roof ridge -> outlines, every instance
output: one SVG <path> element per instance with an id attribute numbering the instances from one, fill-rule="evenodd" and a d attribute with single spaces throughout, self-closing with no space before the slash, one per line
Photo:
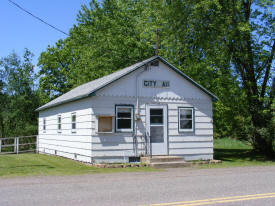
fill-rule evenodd
<path id="1" fill-rule="evenodd" d="M 59 105 L 60 104 L 83 98 L 88 96 L 94 91 L 108 83 L 114 81 L 120 77 L 121 74 L 123 76 L 134 70 L 138 67 L 138 68 L 151 61 L 157 58 L 159 56 L 154 56 L 147 59 L 124 68 L 118 70 L 105 76 L 98 78 L 88 82 L 82 84 L 78 86 L 63 94 L 49 102 L 36 109 L 36 111 L 38 111 L 55 106 Z M 86 90 L 85 91 L 85 92 L 81 91 L 77 91 L 82 89 Z M 73 94 L 71 97 L 65 98 L 71 94 Z M 101 81 L 104 82 L 100 84 Z M 88 89 L 86 88 L 88 85 Z"/>
<path id="2" fill-rule="evenodd" d="M 163 58 L 159 56 L 153 56 L 149 58 L 140 62 L 138 62 L 132 65 L 116 71 L 107 75 L 93 80 L 85 83 L 74 88 L 60 96 L 40 107 L 35 110 L 39 111 L 52 107 L 65 103 L 71 102 L 76 100 L 90 96 L 99 90 L 119 79 L 125 76 L 139 68 L 157 59 L 161 61 L 188 81 L 192 83 L 195 86 L 203 91 L 208 95 L 212 97 L 213 100 L 218 100 L 218 98 L 202 86 L 193 80 L 188 76 L 180 70 L 168 62 Z"/>
<path id="3" fill-rule="evenodd" d="M 110 73 L 106 75 L 93 80 L 89 81 L 78 86 L 74 88 L 73 89 L 77 88 L 83 85 L 85 85 L 98 80 L 103 79 L 104 79 L 111 76 L 112 75 L 119 73 L 117 72 L 121 72 L 121 71 L 130 67 L 134 67 L 134 66 L 139 64 L 143 62 L 145 62 L 150 59 L 154 57 L 156 58 L 159 56 L 153 56 L 149 58 L 140 62 L 138 62 L 134 64 L 121 69 L 118 69 L 117 71 Z M 62 93 L 61 97 L 63 95 Z"/>

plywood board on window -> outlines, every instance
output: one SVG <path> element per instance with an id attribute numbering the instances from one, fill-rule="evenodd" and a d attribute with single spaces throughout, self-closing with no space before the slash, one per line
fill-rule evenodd
<path id="1" fill-rule="evenodd" d="M 99 116 L 98 119 L 98 132 L 112 132 L 112 116 Z"/>

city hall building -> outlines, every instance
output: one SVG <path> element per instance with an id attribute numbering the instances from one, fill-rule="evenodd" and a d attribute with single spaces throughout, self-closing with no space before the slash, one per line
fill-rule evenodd
<path id="1" fill-rule="evenodd" d="M 39 116 L 38 152 L 52 154 L 90 163 L 101 163 L 128 162 L 143 156 L 180 156 L 187 160 L 213 160 L 213 133 L 212 102 L 218 100 L 215 96 L 160 56 L 155 56 L 103 77 L 77 87 L 37 109 Z"/>

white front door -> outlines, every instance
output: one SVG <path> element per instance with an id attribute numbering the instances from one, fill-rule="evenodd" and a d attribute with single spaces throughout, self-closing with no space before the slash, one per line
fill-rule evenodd
<path id="1" fill-rule="evenodd" d="M 147 105 L 146 108 L 146 130 L 150 137 L 150 141 L 152 145 L 151 150 L 152 148 L 152 155 L 168 155 L 167 136 L 167 106 L 165 105 Z"/>

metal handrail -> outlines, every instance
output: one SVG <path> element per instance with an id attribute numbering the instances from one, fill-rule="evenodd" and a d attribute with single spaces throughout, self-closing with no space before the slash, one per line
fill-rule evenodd
<path id="1" fill-rule="evenodd" d="M 137 158 L 138 155 L 138 142 L 137 137 L 135 134 L 133 137 L 133 147 L 134 153 Z"/>
<path id="2" fill-rule="evenodd" d="M 147 131 L 144 137 L 145 137 L 145 141 L 144 139 L 145 143 L 145 156 L 150 156 L 151 158 L 152 154 L 152 146 L 149 133 Z"/>

